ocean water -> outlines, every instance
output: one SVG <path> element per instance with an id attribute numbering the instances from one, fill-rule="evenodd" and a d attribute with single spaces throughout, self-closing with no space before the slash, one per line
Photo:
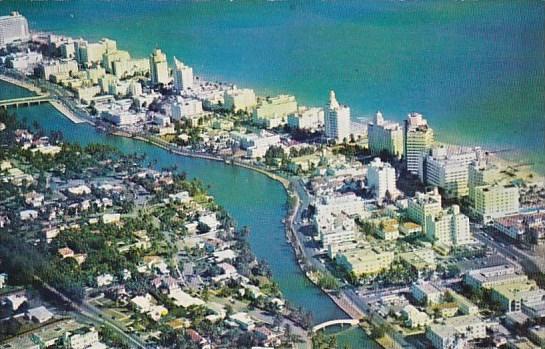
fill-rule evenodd
<path id="1" fill-rule="evenodd" d="M 335 89 L 340 101 L 350 106 L 354 118 L 369 117 L 379 108 L 389 119 L 402 120 L 410 111 L 419 111 L 427 117 L 441 141 L 465 144 L 482 144 L 491 149 L 509 150 L 506 155 L 517 160 L 533 162 L 537 169 L 545 171 L 544 149 L 545 125 L 545 2 L 525 0 L 470 1 L 438 0 L 390 1 L 386 0 L 306 1 L 191 1 L 103 0 L 45 1 L 5 0 L 0 3 L 0 13 L 18 10 L 29 18 L 31 29 L 50 31 L 97 40 L 104 36 L 116 39 L 120 48 L 129 50 L 135 56 L 146 57 L 154 47 L 160 47 L 171 57 L 175 55 L 194 68 L 196 73 L 212 79 L 225 80 L 256 89 L 261 94 L 292 93 L 301 104 L 324 105 L 329 89 Z"/>

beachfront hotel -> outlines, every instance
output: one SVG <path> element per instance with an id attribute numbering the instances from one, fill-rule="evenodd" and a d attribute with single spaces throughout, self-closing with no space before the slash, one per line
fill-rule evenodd
<path id="1" fill-rule="evenodd" d="M 421 182 L 427 185 L 439 187 L 444 198 L 449 199 L 465 197 L 469 195 L 468 180 L 470 163 L 476 160 L 478 149 L 471 149 L 454 146 L 441 146 L 433 146 L 429 152 L 422 155 L 422 165 L 419 169 L 419 175 Z"/>
<path id="2" fill-rule="evenodd" d="M 79 63 L 83 65 L 88 67 L 94 65 L 100 64 L 103 58 L 103 54 L 108 51 L 114 52 L 117 48 L 117 44 L 116 41 L 104 38 L 97 43 L 89 43 L 83 40 L 74 42 L 77 50 L 76 57 Z"/>
<path id="3" fill-rule="evenodd" d="M 400 158 L 404 152 L 403 129 L 399 123 L 384 120 L 383 115 L 380 111 L 376 112 L 373 122 L 368 123 L 368 143 L 371 154 L 375 155 L 379 155 L 382 151 L 386 151 L 390 155 Z"/>
<path id="4" fill-rule="evenodd" d="M 0 48 L 17 41 L 27 41 L 30 37 L 27 19 L 17 12 L 13 12 L 7 16 L 0 16 Z"/>
<path id="5" fill-rule="evenodd" d="M 153 86 L 161 84 L 166 85 L 169 83 L 169 76 L 167 59 L 166 55 L 159 49 L 155 49 L 149 58 L 150 64 L 150 75 Z"/>
<path id="6" fill-rule="evenodd" d="M 297 111 L 297 102 L 295 97 L 290 95 L 281 95 L 274 97 L 268 97 L 259 99 L 256 107 L 253 112 L 253 122 L 257 125 L 269 129 L 285 125 L 287 122 L 287 117 L 288 115 Z"/>
<path id="7" fill-rule="evenodd" d="M 478 219 L 483 223 L 490 223 L 495 219 L 517 214 L 519 213 L 520 205 L 519 201 L 520 195 L 518 187 L 512 184 L 495 184 L 476 187 L 475 192 L 474 211 Z"/>
<path id="8" fill-rule="evenodd" d="M 298 111 L 289 115 L 288 116 L 288 126 L 293 129 L 306 130 L 314 131 L 322 127 L 324 123 L 324 109 L 317 107 L 299 107 Z"/>
<path id="9" fill-rule="evenodd" d="M 429 127 L 426 119 L 424 119 L 422 115 L 418 113 L 410 113 L 405 121 L 405 127 L 404 131 L 405 137 L 405 158 L 406 168 L 408 172 L 417 175 L 420 167 L 422 154 L 430 149 L 434 141 L 434 135 L 433 130 Z"/>
<path id="10" fill-rule="evenodd" d="M 194 80 L 193 72 L 193 68 L 186 65 L 175 57 L 174 58 L 174 85 L 175 89 L 179 92 L 187 89 L 191 89 L 193 86 L 193 78 Z"/>
<path id="11" fill-rule="evenodd" d="M 350 108 L 344 105 L 340 105 L 337 100 L 334 91 L 330 91 L 329 101 L 325 109 L 325 134 L 327 138 L 340 142 L 345 140 L 348 141 L 350 137 L 351 131 Z"/>
<path id="12" fill-rule="evenodd" d="M 248 112 L 257 105 L 256 97 L 255 93 L 253 89 L 238 89 L 235 85 L 232 89 L 224 92 L 224 105 L 225 109 L 229 110 L 233 110 L 233 112 L 245 111 Z"/>

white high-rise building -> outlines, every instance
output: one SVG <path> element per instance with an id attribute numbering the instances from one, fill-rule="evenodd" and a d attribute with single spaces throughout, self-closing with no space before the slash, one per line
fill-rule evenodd
<path id="1" fill-rule="evenodd" d="M 388 194 L 392 198 L 398 197 L 398 191 L 396 185 L 396 176 L 395 169 L 388 163 L 383 163 L 380 158 L 376 158 L 368 165 L 367 180 L 367 185 L 370 190 L 372 190 L 373 194 L 378 201 L 382 201 Z"/>
<path id="2" fill-rule="evenodd" d="M 442 211 L 437 214 L 426 216 L 426 236 L 432 241 L 439 242 L 448 246 L 458 246 L 467 244 L 471 242 L 471 235 L 469 222 L 469 218 L 460 212 L 460 208 L 456 205 L 452 205 L 450 208 Z"/>
<path id="3" fill-rule="evenodd" d="M 378 111 L 375 116 L 373 122 L 368 123 L 368 139 L 369 149 L 372 154 L 379 155 L 382 151 L 386 151 L 389 154 L 399 158 L 403 155 L 404 150 L 403 129 L 399 123 L 384 120 L 382 113 Z"/>
<path id="4" fill-rule="evenodd" d="M 178 92 L 184 90 L 193 88 L 193 78 L 194 80 L 193 72 L 193 68 L 187 66 L 178 60 L 174 56 L 174 84 L 175 88 Z"/>
<path id="5" fill-rule="evenodd" d="M 113 52 L 117 50 L 117 45 L 116 41 L 104 38 L 97 43 L 89 43 L 83 40 L 76 41 L 74 44 L 77 49 L 77 53 L 76 57 L 79 63 L 86 66 L 90 66 L 95 65 L 101 63 L 103 58 L 103 54 L 108 51 Z"/>
<path id="6" fill-rule="evenodd" d="M 351 131 L 350 108 L 344 105 L 340 105 L 337 100 L 334 91 L 330 91 L 329 102 L 326 106 L 325 111 L 325 134 L 328 139 L 333 139 L 340 143 L 346 139 L 348 141 L 350 137 Z"/>
<path id="7" fill-rule="evenodd" d="M 161 84 L 166 85 L 169 83 L 169 75 L 167 59 L 166 55 L 159 49 L 155 49 L 149 58 L 150 62 L 150 74 L 151 80 L 153 85 L 157 85 Z"/>
<path id="8" fill-rule="evenodd" d="M 426 121 L 420 113 L 411 113 L 405 121 L 405 150 L 404 148 L 406 168 L 409 172 L 415 175 L 419 173 L 419 168 L 421 164 L 421 160 L 422 154 L 428 151 L 434 143 L 434 134 L 432 129 L 428 125 Z"/>
<path id="9" fill-rule="evenodd" d="M 419 177 L 424 184 L 439 187 L 443 196 L 448 199 L 466 197 L 469 193 L 468 183 L 469 171 L 469 166 L 477 157 L 477 153 L 478 149 L 470 149 L 452 146 L 448 147 L 442 145 L 432 147 L 428 154 L 423 154 L 422 161 L 422 165 L 419 169 Z"/>
<path id="10" fill-rule="evenodd" d="M 27 19 L 17 12 L 13 12 L 8 16 L 0 16 L 0 47 L 4 47 L 7 45 L 16 41 L 28 41 L 30 37 Z"/>

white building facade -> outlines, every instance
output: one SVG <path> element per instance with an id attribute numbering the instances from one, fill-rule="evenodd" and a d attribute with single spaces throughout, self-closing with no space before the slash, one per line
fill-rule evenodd
<path id="1" fill-rule="evenodd" d="M 396 185 L 396 174 L 395 169 L 388 163 L 384 163 L 377 157 L 369 164 L 367 174 L 367 188 L 372 191 L 375 198 L 379 201 L 381 201 L 389 195 L 391 199 L 392 199 L 398 196 L 398 191 Z"/>
<path id="2" fill-rule="evenodd" d="M 13 12 L 8 16 L 0 16 L 0 47 L 4 47 L 7 45 L 17 41 L 28 41 L 30 37 L 27 19 L 17 12 Z"/>
<path id="3" fill-rule="evenodd" d="M 169 75 L 167 59 L 166 55 L 159 49 L 155 49 L 149 58 L 150 64 L 150 75 L 152 84 L 155 85 L 161 84 L 166 85 L 169 83 Z"/>
<path id="4" fill-rule="evenodd" d="M 183 63 L 174 57 L 174 86 L 177 91 L 182 91 L 188 89 L 192 89 L 194 81 L 193 70 L 191 67 L 187 66 Z"/>
<path id="5" fill-rule="evenodd" d="M 405 121 L 405 129 L 404 127 L 405 141 L 404 154 L 407 171 L 413 174 L 418 175 L 420 166 L 422 154 L 428 151 L 431 147 L 434 141 L 434 134 L 432 129 L 428 125 L 426 121 L 421 114 L 415 113 L 411 113 Z"/>
<path id="6" fill-rule="evenodd" d="M 436 215 L 428 215 L 426 218 L 426 236 L 432 241 L 441 243 L 448 246 L 459 246 L 471 243 L 471 236 L 469 218 L 460 212 L 460 209 L 458 205 L 452 205 L 450 208 L 442 211 Z"/>
<path id="7" fill-rule="evenodd" d="M 477 157 L 475 149 L 463 149 L 456 147 L 437 146 L 432 147 L 428 155 L 423 155 L 422 160 L 422 164 L 419 168 L 419 177 L 423 183 L 440 188 L 444 197 L 449 199 L 465 197 L 469 195 L 468 179 L 469 175 L 469 166 Z"/>
<path id="8" fill-rule="evenodd" d="M 403 129 L 399 123 L 384 120 L 382 113 L 379 110 L 375 115 L 374 120 L 368 124 L 368 143 L 371 154 L 378 155 L 383 151 L 385 151 L 389 154 L 398 158 L 402 156 L 404 152 L 404 140 Z"/>
<path id="9" fill-rule="evenodd" d="M 329 102 L 325 109 L 325 134 L 327 138 L 340 142 L 346 140 L 348 141 L 350 137 L 351 131 L 350 108 L 339 104 L 336 98 L 334 91 L 330 91 Z"/>

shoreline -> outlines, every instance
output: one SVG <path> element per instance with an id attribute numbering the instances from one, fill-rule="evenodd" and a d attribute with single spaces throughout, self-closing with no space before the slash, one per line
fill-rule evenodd
<path id="1" fill-rule="evenodd" d="M 336 294 L 320 287 L 315 279 L 305 271 L 305 266 L 301 256 L 305 257 L 303 251 L 301 242 L 294 229 L 294 221 L 298 212 L 301 200 L 297 190 L 292 190 L 290 180 L 277 174 L 250 164 L 238 161 L 234 158 L 192 151 L 188 151 L 176 149 L 167 142 L 162 142 L 150 136 L 130 134 L 122 131 L 115 131 L 108 134 L 133 139 L 151 144 L 176 155 L 212 161 L 216 161 L 237 166 L 260 173 L 280 183 L 288 196 L 287 201 L 288 206 L 287 214 L 284 218 L 285 234 L 291 246 L 295 258 L 300 270 L 304 273 L 306 278 L 333 301 L 334 304 L 350 318 L 360 320 L 371 320 L 368 316 L 364 316 L 365 314 L 344 295 L 343 291 Z M 75 113 L 60 100 L 55 99 L 50 101 L 51 106 L 72 122 L 76 124 L 85 123 L 95 126 L 97 125 L 88 118 L 80 117 Z M 543 179 L 544 176 L 525 164 L 520 165 L 516 162 L 505 159 L 492 151 L 491 156 L 510 168 L 519 170 L 527 176 L 532 173 L 534 180 Z M 36 93 L 37 87 L 28 83 L 0 74 L 0 80 L 18 87 L 23 88 Z M 376 340 L 372 338 L 366 333 L 369 340 L 380 345 Z M 359 329 L 365 332 L 361 325 L 358 325 Z M 81 109 L 82 113 L 87 113 L 86 111 Z M 292 204 L 291 198 L 295 200 Z M 442 141 L 437 143 L 444 144 Z"/>
<path id="2" fill-rule="evenodd" d="M 304 264 L 301 258 L 302 250 L 301 242 L 294 230 L 294 220 L 299 208 L 301 199 L 296 190 L 290 189 L 290 180 L 264 169 L 238 161 L 232 158 L 203 153 L 199 153 L 192 151 L 185 151 L 172 148 L 167 142 L 163 143 L 148 137 L 140 135 L 133 135 L 123 131 L 114 131 L 109 133 L 114 136 L 129 138 L 147 143 L 161 148 L 176 155 L 212 161 L 220 162 L 237 166 L 260 173 L 280 183 L 288 197 L 288 215 L 284 217 L 285 235 L 291 246 L 295 258 L 300 270 L 310 282 L 314 285 L 325 295 L 329 297 L 338 308 L 346 314 L 349 318 L 361 320 L 368 320 L 357 306 L 352 305 L 350 301 L 347 297 L 342 297 L 342 292 L 338 295 L 319 286 L 316 279 L 315 281 L 305 270 Z M 91 120 L 77 116 L 59 101 L 53 100 L 49 102 L 56 110 L 75 124 L 86 123 L 96 126 Z M 13 78 L 0 74 L 0 80 L 5 82 L 28 90 L 34 92 L 36 88 L 35 86 Z M 506 160 L 495 154 L 491 154 L 504 164 L 516 167 L 516 163 Z M 532 170 L 528 171 L 537 177 L 542 178 L 541 174 L 539 174 Z M 295 200 L 292 208 L 289 201 L 292 196 Z M 380 345 L 376 340 L 368 336 L 370 340 Z"/>
<path id="3" fill-rule="evenodd" d="M 34 85 L 25 82 L 19 79 L 13 78 L 3 74 L 0 74 L 0 80 L 4 82 L 8 83 L 35 93 L 37 95 L 43 95 L 42 90 L 37 87 Z"/>

